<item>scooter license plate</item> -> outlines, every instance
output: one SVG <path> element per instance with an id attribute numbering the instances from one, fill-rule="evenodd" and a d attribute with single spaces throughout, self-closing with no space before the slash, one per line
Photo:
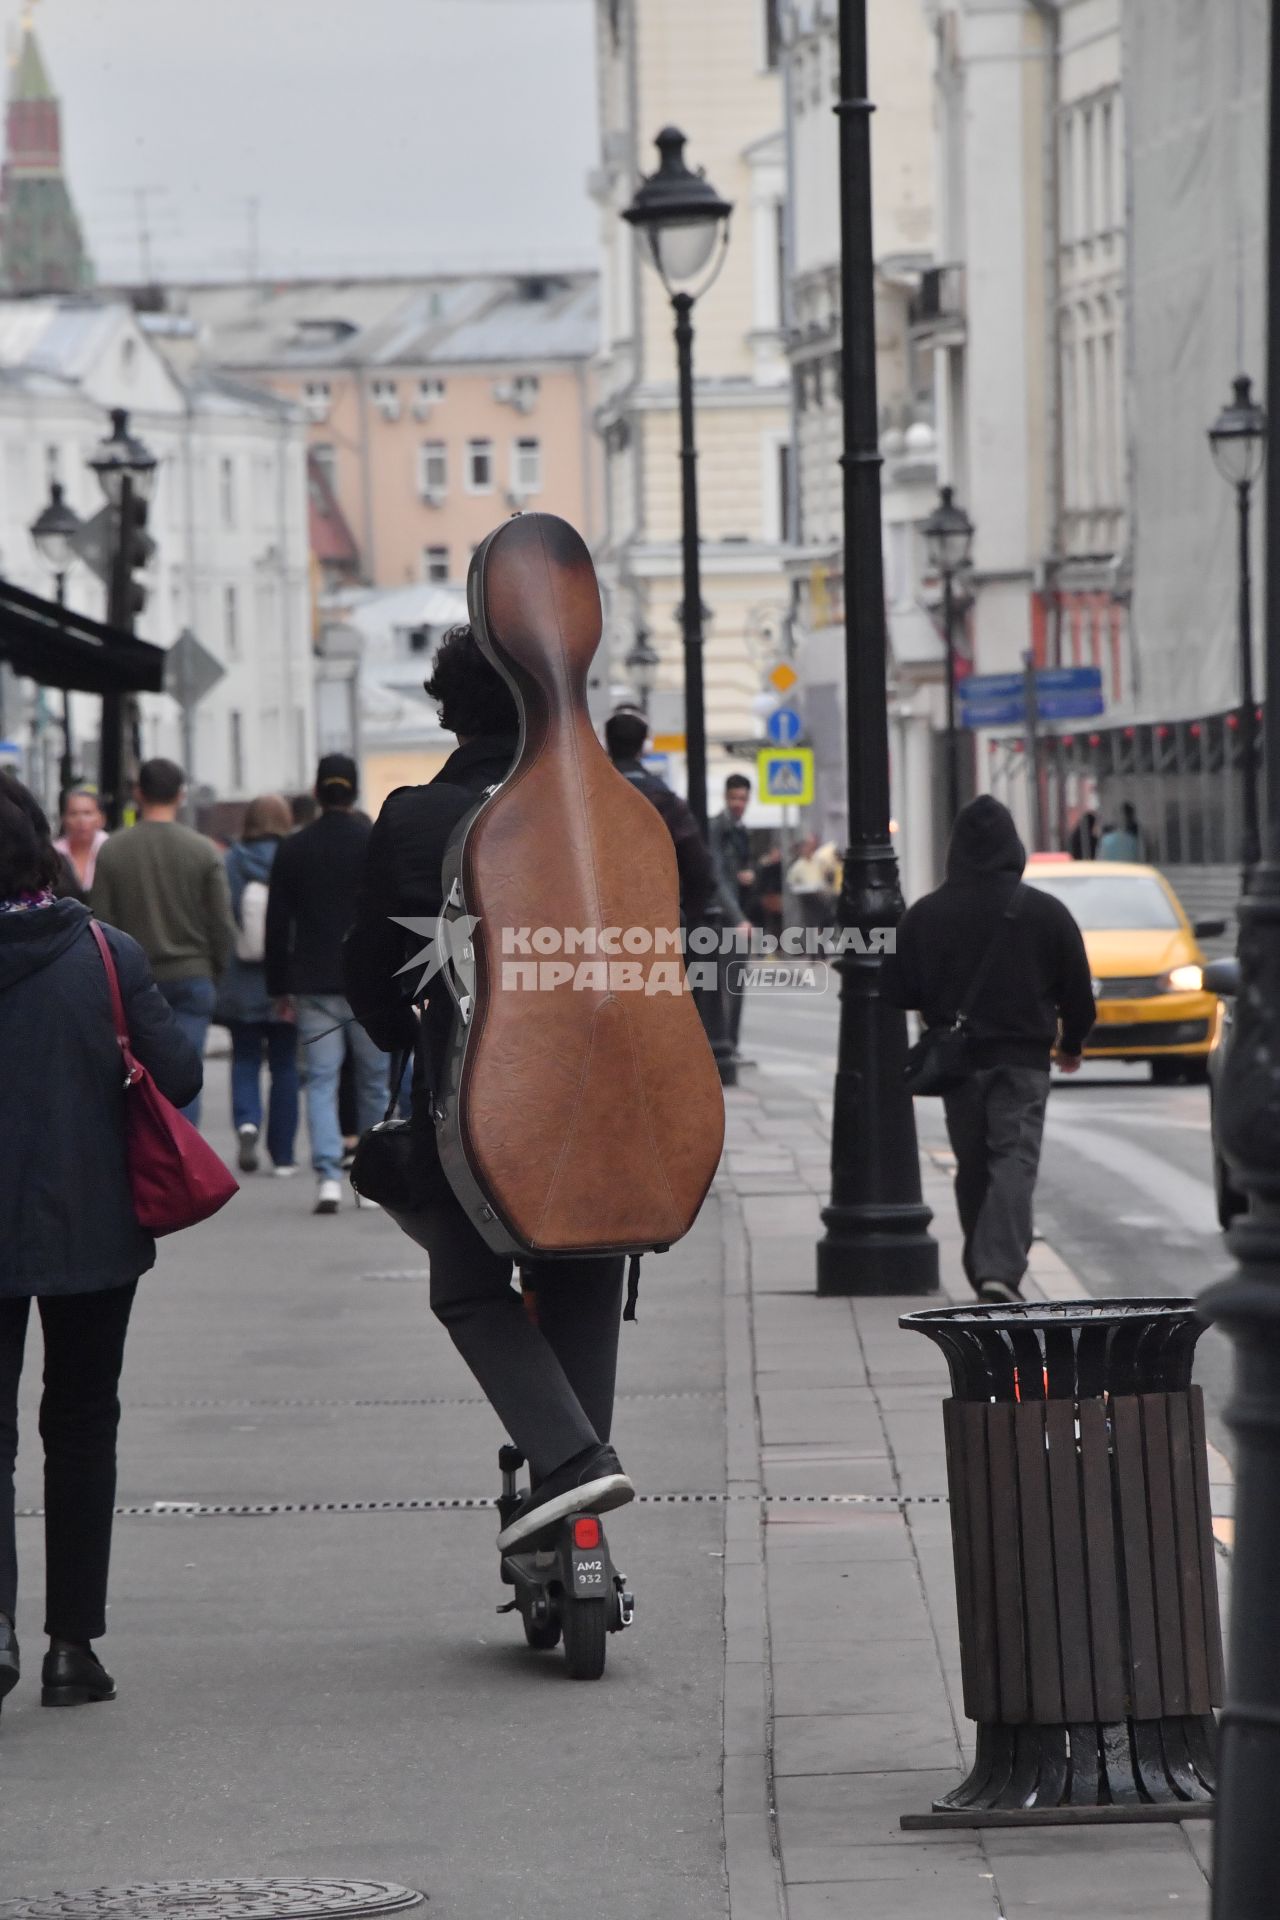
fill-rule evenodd
<path id="1" fill-rule="evenodd" d="M 607 1565 L 602 1549 L 580 1549 L 575 1546 L 571 1551 L 572 1557 L 573 1591 L 576 1597 L 603 1597 L 607 1590 Z"/>

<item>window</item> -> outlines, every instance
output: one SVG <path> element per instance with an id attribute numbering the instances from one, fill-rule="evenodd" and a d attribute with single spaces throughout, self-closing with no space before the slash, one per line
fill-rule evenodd
<path id="1" fill-rule="evenodd" d="M 429 440 L 421 443 L 419 454 L 419 488 L 424 498 L 442 498 L 447 491 L 448 482 L 447 444 L 442 440 Z"/>
<path id="2" fill-rule="evenodd" d="M 59 480 L 61 472 L 61 459 L 59 447 L 55 444 L 47 444 L 45 450 L 46 480 L 51 484 Z"/>
<path id="3" fill-rule="evenodd" d="M 776 447 L 777 469 L 778 527 L 778 537 L 781 542 L 790 539 L 791 512 L 791 461 L 789 444 L 783 440 Z"/>
<path id="4" fill-rule="evenodd" d="M 780 0 L 762 0 L 763 12 L 763 43 L 764 65 L 767 70 L 772 71 L 778 69 L 781 39 Z"/>
<path id="5" fill-rule="evenodd" d="M 467 441 L 466 483 L 468 491 L 474 493 L 486 493 L 492 491 L 494 483 L 493 441 L 487 437 Z"/>
<path id="6" fill-rule="evenodd" d="M 447 582 L 450 576 L 450 550 L 446 545 L 434 545 L 423 548 L 423 575 L 428 582 Z"/>
<path id="7" fill-rule="evenodd" d="M 1099 115 L 1100 166 L 1101 180 L 1099 222 L 1103 232 L 1110 232 L 1119 224 L 1116 211 L 1114 189 L 1113 110 L 1111 100 L 1104 100 Z"/>
<path id="8" fill-rule="evenodd" d="M 331 390 L 329 381 L 309 381 L 304 383 L 303 394 L 304 409 L 312 421 L 320 422 L 328 419 L 331 403 Z"/>
<path id="9" fill-rule="evenodd" d="M 522 373 L 515 376 L 512 387 L 516 405 L 525 410 L 531 408 L 538 396 L 540 388 L 540 380 L 538 374 Z"/>
<path id="10" fill-rule="evenodd" d="M 388 421 L 398 419 L 400 411 L 400 398 L 398 381 L 387 378 L 375 378 L 371 384 L 371 392 L 374 403 Z"/>
<path id="11" fill-rule="evenodd" d="M 1091 107 L 1085 107 L 1081 117 L 1082 182 L 1082 236 L 1086 239 L 1092 238 L 1097 229 L 1095 182 L 1094 114 Z"/>
<path id="12" fill-rule="evenodd" d="M 244 748 L 242 714 L 234 710 L 229 713 L 230 783 L 232 790 L 237 793 L 243 790 L 245 783 Z"/>
<path id="13" fill-rule="evenodd" d="M 529 496 L 541 490 L 541 454 L 540 441 L 535 437 L 522 437 L 514 440 L 512 452 L 512 492 L 521 496 Z"/>
<path id="14" fill-rule="evenodd" d="M 224 629 L 226 658 L 231 662 L 240 659 L 240 639 L 238 593 L 236 586 L 228 584 L 224 589 Z"/>
<path id="15" fill-rule="evenodd" d="M 443 401 L 446 389 L 444 379 L 434 376 L 424 376 L 418 380 L 414 411 L 418 418 L 425 418 L 433 406 Z"/>
<path id="16" fill-rule="evenodd" d="M 309 449 L 311 459 L 317 472 L 332 491 L 335 483 L 335 447 L 330 443 L 315 443 Z"/>
<path id="17" fill-rule="evenodd" d="M 223 456 L 219 463 L 219 493 L 221 521 L 224 528 L 231 529 L 236 525 L 235 473 L 233 459 Z"/>

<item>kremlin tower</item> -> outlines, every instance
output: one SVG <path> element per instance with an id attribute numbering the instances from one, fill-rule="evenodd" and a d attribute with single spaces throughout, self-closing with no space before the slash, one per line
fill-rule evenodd
<path id="1" fill-rule="evenodd" d="M 0 172 L 0 291 L 11 294 L 80 292 L 92 284 L 92 270 L 62 168 L 60 108 L 48 79 L 28 9 L 22 18 L 20 44 L 12 63 L 6 115 L 5 157 Z"/>

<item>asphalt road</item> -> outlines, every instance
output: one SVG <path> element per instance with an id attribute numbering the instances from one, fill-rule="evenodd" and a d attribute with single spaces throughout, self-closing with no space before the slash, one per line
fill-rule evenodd
<path id="1" fill-rule="evenodd" d="M 1202 1086 L 1154 1087 L 1145 1066 L 1099 1066 L 1087 1066 L 1074 1078 L 1054 1077 L 1037 1198 L 1037 1227 L 1096 1298 L 1196 1295 L 1231 1267 L 1216 1219 L 1211 1177 L 1208 1091 Z M 834 979 L 828 991 L 809 994 L 757 989 L 744 1012 L 741 1049 L 756 1065 L 748 1072 L 802 1089 L 816 1099 L 829 1100 L 835 1056 L 838 1004 Z M 1230 1385 L 1230 1349 L 1225 1337 L 1211 1330 L 1200 1340 L 1197 1367 L 1217 1445 L 1223 1445 L 1222 1408 Z M 946 1146 L 940 1101 L 917 1101 L 917 1122 L 922 1144 Z"/>

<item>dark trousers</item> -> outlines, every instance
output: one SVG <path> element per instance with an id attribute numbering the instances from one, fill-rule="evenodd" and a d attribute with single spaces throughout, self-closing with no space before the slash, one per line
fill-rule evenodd
<path id="1" fill-rule="evenodd" d="M 233 1125 L 262 1126 L 261 1073 L 264 1052 L 270 1081 L 267 1128 L 267 1148 L 274 1166 L 294 1165 L 299 1109 L 299 1080 L 297 1027 L 293 1022 L 281 1021 L 230 1022 L 232 1049 L 231 1078 Z"/>
<path id="2" fill-rule="evenodd" d="M 1025 1275 L 1033 1232 L 1033 1197 L 1037 1178 L 1050 1076 L 1048 1068 L 996 1067 L 978 1071 L 943 1099 L 948 1133 L 957 1164 L 955 1187 L 957 1208 L 964 1237 L 963 1270 L 976 1291 L 985 1281 L 997 1281 L 1016 1289 Z"/>
<path id="3" fill-rule="evenodd" d="M 117 1394 L 128 1322 L 137 1284 L 79 1295 L 43 1297 L 37 1300 L 45 1346 L 44 1387 L 38 1424 L 45 1451 L 46 1634 L 85 1644 L 105 1633 L 105 1608 L 116 1483 L 116 1442 L 120 1411 Z M 18 1440 L 17 1400 L 31 1300 L 25 1297 L 0 1300 L 0 1612 L 15 1615 L 17 1569 L 13 1479 Z"/>
<path id="4" fill-rule="evenodd" d="M 529 1462 L 535 1482 L 575 1455 L 610 1438 L 613 1411 L 624 1263 L 621 1257 L 537 1261 L 527 1269 L 536 1289 L 536 1326 L 513 1282 L 513 1260 L 489 1250 L 456 1201 L 448 1200 L 433 1208 L 417 1222 L 430 1260 L 430 1302 L 513 1442 Z"/>

